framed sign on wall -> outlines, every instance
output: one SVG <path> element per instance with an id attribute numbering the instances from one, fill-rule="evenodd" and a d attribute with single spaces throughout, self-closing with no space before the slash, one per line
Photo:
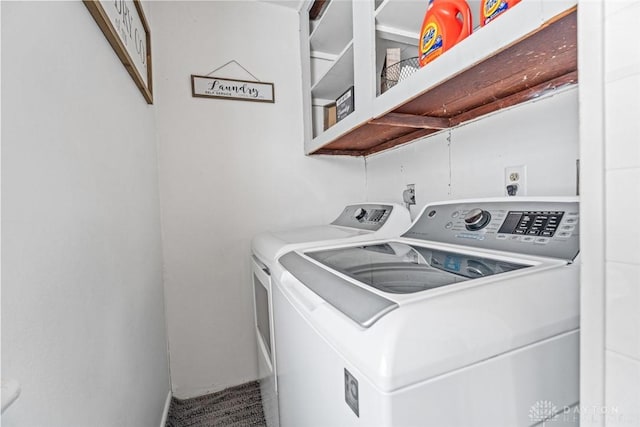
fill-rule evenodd
<path id="1" fill-rule="evenodd" d="M 148 104 L 153 103 L 150 31 L 139 0 L 82 0 L 119 58 L 138 87 Z"/>
<path id="2" fill-rule="evenodd" d="M 273 103 L 275 102 L 274 87 L 273 83 L 222 78 L 206 76 L 191 75 L 192 93 L 193 97 L 226 99 Z"/>

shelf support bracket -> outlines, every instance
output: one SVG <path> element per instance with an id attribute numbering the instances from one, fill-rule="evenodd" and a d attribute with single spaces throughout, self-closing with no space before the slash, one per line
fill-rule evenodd
<path id="1" fill-rule="evenodd" d="M 451 128 L 450 120 L 447 118 L 424 116 L 410 114 L 394 113 L 389 113 L 379 118 L 369 121 L 370 124 L 403 127 L 422 129 L 438 129 L 436 130 Z"/>

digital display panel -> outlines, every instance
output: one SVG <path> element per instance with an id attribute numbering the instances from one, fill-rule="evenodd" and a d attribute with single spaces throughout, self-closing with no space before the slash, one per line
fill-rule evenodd
<path id="1" fill-rule="evenodd" d="M 509 234 L 524 235 L 548 237 L 552 237 L 558 228 L 564 214 L 564 211 L 509 211 L 506 218 L 498 232 L 501 234 Z"/>

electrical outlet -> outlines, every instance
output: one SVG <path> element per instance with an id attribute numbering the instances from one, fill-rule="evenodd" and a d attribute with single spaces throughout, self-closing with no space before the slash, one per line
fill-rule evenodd
<path id="1" fill-rule="evenodd" d="M 403 192 L 403 201 L 404 201 L 407 208 L 411 205 L 415 205 L 416 204 L 415 197 L 415 184 L 407 184 L 406 188 Z"/>
<path id="2" fill-rule="evenodd" d="M 526 196 L 527 194 L 526 165 L 520 165 L 518 166 L 505 167 L 504 194 L 508 196 Z"/>

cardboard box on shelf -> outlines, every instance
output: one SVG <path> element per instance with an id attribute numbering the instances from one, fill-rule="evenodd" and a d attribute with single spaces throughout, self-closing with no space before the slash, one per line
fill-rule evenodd
<path id="1" fill-rule="evenodd" d="M 332 126 L 337 122 L 337 111 L 336 104 L 332 103 L 324 106 L 324 130 L 326 130 Z"/>
<path id="2" fill-rule="evenodd" d="M 401 61 L 401 48 L 386 48 L 386 54 L 381 75 L 381 93 L 385 92 L 391 87 L 388 83 L 387 78 L 387 69 L 391 66 Z"/>

